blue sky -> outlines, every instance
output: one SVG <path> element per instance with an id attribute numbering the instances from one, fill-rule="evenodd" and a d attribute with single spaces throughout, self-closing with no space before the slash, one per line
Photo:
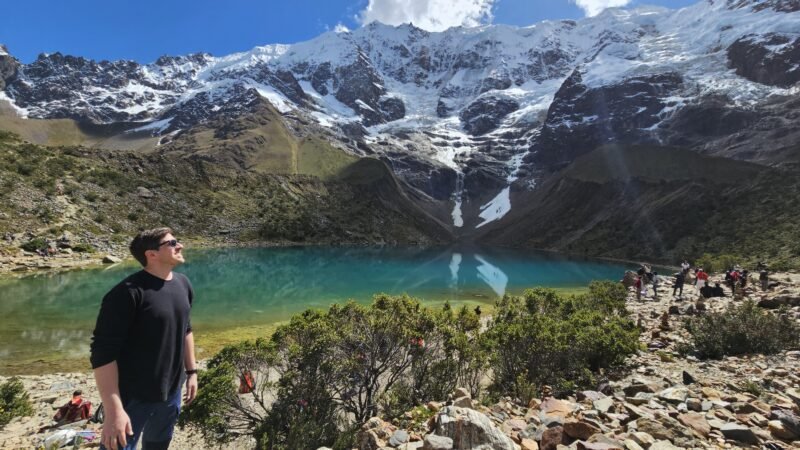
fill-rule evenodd
<path id="1" fill-rule="evenodd" d="M 525 26 L 547 19 L 579 19 L 607 5 L 624 5 L 628 7 L 649 4 L 678 8 L 693 4 L 700 0 L 411 0 L 415 3 L 409 7 L 410 0 L 228 0 L 224 2 L 203 0 L 27 0 L 4 2 L 0 19 L 0 44 L 5 44 L 11 54 L 26 63 L 33 61 L 39 53 L 59 52 L 97 59 L 131 59 L 144 63 L 153 62 L 160 54 L 179 55 L 202 51 L 218 56 L 249 49 L 255 46 L 276 43 L 292 43 L 307 40 L 339 25 L 354 29 L 371 19 L 380 19 L 385 22 L 413 20 L 416 25 L 431 29 L 459 24 L 494 23 Z M 467 5 L 462 8 L 454 6 L 460 3 Z"/>

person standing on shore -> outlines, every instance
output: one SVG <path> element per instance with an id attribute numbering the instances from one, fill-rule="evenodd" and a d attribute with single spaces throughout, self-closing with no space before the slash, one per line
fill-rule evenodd
<path id="1" fill-rule="evenodd" d="M 197 373 L 190 313 L 194 295 L 191 284 L 184 275 L 172 271 L 176 266 L 184 262 L 183 245 L 176 240 L 169 228 L 158 228 L 140 232 L 130 243 L 130 251 L 144 269 L 129 276 L 109 291 L 103 299 L 91 344 L 91 361 L 97 385 L 105 410 L 105 418 L 101 438 L 101 449 L 134 449 L 143 433 L 143 450 L 168 449 L 181 405 L 181 393 L 184 380 L 186 384 L 185 403 L 191 403 L 197 395 Z"/>

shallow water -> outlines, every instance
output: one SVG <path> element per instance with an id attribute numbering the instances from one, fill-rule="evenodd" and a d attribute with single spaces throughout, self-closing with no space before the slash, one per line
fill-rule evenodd
<path id="1" fill-rule="evenodd" d="M 186 250 L 187 264 L 178 268 L 192 280 L 196 294 L 192 317 L 196 336 L 247 327 L 274 324 L 308 308 L 325 308 L 332 303 L 350 299 L 367 304 L 375 293 L 408 294 L 431 303 L 450 301 L 454 304 L 490 304 L 505 293 L 515 294 L 534 286 L 565 288 L 583 287 L 594 279 L 620 279 L 627 265 L 602 261 L 571 259 L 549 254 L 492 249 L 442 248 L 437 249 L 401 248 L 296 247 L 280 248 Z M 84 360 L 88 370 L 88 345 L 101 299 L 110 288 L 139 267 L 132 263 L 107 268 L 0 280 L 0 374 L 21 372 L 18 367 L 55 364 L 62 360 Z"/>

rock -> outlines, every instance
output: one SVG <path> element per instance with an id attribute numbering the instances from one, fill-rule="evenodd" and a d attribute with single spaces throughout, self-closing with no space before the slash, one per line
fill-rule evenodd
<path id="1" fill-rule="evenodd" d="M 466 397 L 471 398 L 471 396 L 468 390 L 464 388 L 460 387 L 453 392 L 453 398 L 455 398 Z"/>
<path id="2" fill-rule="evenodd" d="M 703 403 L 700 399 L 694 398 L 688 398 L 686 401 L 686 405 L 688 409 L 692 411 L 699 412 L 703 410 Z"/>
<path id="3" fill-rule="evenodd" d="M 451 438 L 430 434 L 424 437 L 423 443 L 422 450 L 453 450 L 453 441 Z"/>
<path id="4" fill-rule="evenodd" d="M 569 420 L 564 423 L 563 428 L 564 433 L 570 437 L 576 439 L 585 440 L 597 433 L 602 432 L 599 428 L 591 424 L 584 421 Z"/>
<path id="5" fill-rule="evenodd" d="M 661 440 L 656 442 L 648 449 L 651 450 L 680 450 L 681 448 L 682 447 L 677 447 L 672 444 L 671 442 L 665 440 Z"/>
<path id="6" fill-rule="evenodd" d="M 798 440 L 798 435 L 787 429 L 784 425 L 780 420 L 772 420 L 768 422 L 768 429 L 772 436 L 778 439 L 789 441 Z"/>
<path id="7" fill-rule="evenodd" d="M 644 448 L 631 439 L 627 439 L 624 441 L 624 445 L 627 450 L 644 450 Z"/>
<path id="8" fill-rule="evenodd" d="M 674 404 L 678 404 L 684 402 L 688 396 L 689 392 L 687 388 L 681 387 L 672 387 L 664 390 L 656 394 L 658 398 L 667 402 Z"/>
<path id="9" fill-rule="evenodd" d="M 592 402 L 603 399 L 608 397 L 606 395 L 600 392 L 596 391 L 590 391 L 581 391 L 577 393 L 576 397 L 578 401 L 588 401 Z"/>
<path id="10" fill-rule="evenodd" d="M 679 422 L 695 431 L 700 437 L 707 437 L 712 429 L 702 414 L 693 412 L 679 415 L 677 419 Z"/>
<path id="11" fill-rule="evenodd" d="M 614 401 L 612 397 L 608 397 L 593 401 L 593 408 L 602 413 L 606 413 L 614 405 Z"/>
<path id="12" fill-rule="evenodd" d="M 409 441 L 409 434 L 404 430 L 397 430 L 391 437 L 389 440 L 389 445 L 393 447 L 397 447 Z"/>
<path id="13" fill-rule="evenodd" d="M 564 439 L 564 434 L 562 425 L 557 427 L 549 428 L 545 430 L 541 437 L 539 445 L 541 450 L 556 450 L 558 446 L 562 444 Z"/>
<path id="14" fill-rule="evenodd" d="M 527 438 L 523 438 L 520 443 L 520 446 L 521 450 L 539 450 L 539 446 L 537 442 L 533 440 Z"/>
<path id="15" fill-rule="evenodd" d="M 137 195 L 141 198 L 145 199 L 149 199 L 155 197 L 155 194 L 151 191 L 144 187 L 141 186 L 137 187 Z"/>
<path id="16" fill-rule="evenodd" d="M 570 404 L 564 401 L 549 397 L 541 403 L 540 408 L 542 418 L 547 417 L 557 417 L 564 418 L 571 414 L 575 408 Z"/>
<path id="17" fill-rule="evenodd" d="M 630 439 L 639 445 L 645 448 L 649 448 L 652 444 L 656 442 L 655 438 L 649 434 L 645 432 L 638 431 L 630 434 Z"/>
<path id="18" fill-rule="evenodd" d="M 579 441 L 576 446 L 578 450 L 624 450 L 624 447 L 621 445 L 616 445 L 605 443 L 595 443 Z"/>
<path id="19" fill-rule="evenodd" d="M 473 404 L 473 403 L 470 397 L 466 396 L 467 397 L 462 397 L 456 398 L 453 402 L 453 406 L 459 407 L 466 408 L 474 409 Z"/>
<path id="20" fill-rule="evenodd" d="M 655 393 L 660 390 L 657 385 L 649 383 L 634 383 L 622 389 L 626 396 L 632 397 L 641 392 L 648 393 Z"/>
<path id="21" fill-rule="evenodd" d="M 375 430 L 367 430 L 359 433 L 357 442 L 359 450 L 380 450 L 381 448 L 386 446 L 386 443 L 377 436 Z"/>
<path id="22" fill-rule="evenodd" d="M 112 255 L 106 255 L 101 261 L 105 264 L 116 264 L 122 262 L 122 259 L 119 258 Z"/>
<path id="23" fill-rule="evenodd" d="M 696 379 L 690 374 L 686 371 L 684 370 L 682 373 L 682 377 L 683 383 L 684 385 L 688 385 L 692 384 L 696 382 Z"/>
<path id="24" fill-rule="evenodd" d="M 788 411 L 775 410 L 770 414 L 770 419 L 780 421 L 787 430 L 796 436 L 800 436 L 800 418 Z"/>
<path id="25" fill-rule="evenodd" d="M 453 449 L 495 450 L 515 450 L 515 445 L 512 440 L 498 429 L 486 415 L 472 409 L 456 407 L 446 407 L 436 417 L 434 434 L 451 438 L 453 442 Z"/>
<path id="26" fill-rule="evenodd" d="M 726 423 L 720 430 L 727 440 L 729 439 L 749 444 L 758 444 L 759 440 L 752 430 L 746 426 L 735 423 Z"/>

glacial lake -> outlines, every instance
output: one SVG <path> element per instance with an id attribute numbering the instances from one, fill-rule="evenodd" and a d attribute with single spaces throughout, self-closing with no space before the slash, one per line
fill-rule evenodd
<path id="1" fill-rule="evenodd" d="M 626 269 L 635 269 L 635 265 L 593 260 L 567 258 L 552 254 L 494 249 L 450 248 L 289 247 L 285 248 L 185 249 L 187 263 L 176 270 L 187 275 L 193 284 L 196 296 L 192 313 L 192 321 L 201 357 L 211 356 L 204 349 L 217 349 L 223 342 L 259 336 L 307 308 L 327 308 L 330 304 L 349 300 L 368 303 L 375 293 L 408 294 L 434 306 L 449 301 L 453 305 L 483 305 L 486 310 L 504 293 L 518 294 L 530 287 L 543 286 L 569 290 L 583 288 L 592 280 L 608 279 L 619 280 Z M 110 267 L 31 276 L 18 279 L 0 279 L 0 375 L 78 370 L 88 370 L 88 346 L 102 296 L 124 277 L 140 268 L 132 262 Z"/>

